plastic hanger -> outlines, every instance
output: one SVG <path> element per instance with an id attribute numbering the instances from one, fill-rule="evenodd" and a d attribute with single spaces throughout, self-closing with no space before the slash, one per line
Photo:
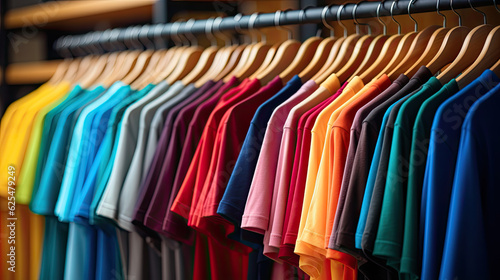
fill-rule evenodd
<path id="1" fill-rule="evenodd" d="M 493 66 L 495 62 L 500 59 L 500 26 L 496 26 L 488 35 L 481 52 L 472 65 L 467 68 L 456 80 L 460 88 L 463 88 L 475 79 L 480 76 L 483 71 Z"/>
<path id="2" fill-rule="evenodd" d="M 486 15 L 473 7 L 469 0 L 469 3 L 473 9 L 484 15 L 484 24 L 476 27 L 470 31 L 465 40 L 459 53 L 454 61 L 437 77 L 439 81 L 443 84 L 448 83 L 451 79 L 455 78 L 467 68 L 474 62 L 481 52 L 484 44 L 490 32 L 494 28 L 490 25 L 486 24 Z"/>
<path id="3" fill-rule="evenodd" d="M 465 39 L 471 30 L 467 27 L 462 26 L 462 21 L 461 17 L 453 8 L 452 1 L 454 0 L 450 0 L 450 6 L 452 11 L 458 16 L 459 20 L 459 26 L 453 28 L 448 31 L 442 43 L 440 48 L 437 53 L 425 66 L 431 71 L 431 73 L 435 74 L 445 66 L 454 61 L 457 57 L 463 44 Z"/>
<path id="4" fill-rule="evenodd" d="M 405 73 L 406 76 L 411 77 L 415 74 L 422 65 L 426 65 L 428 63 L 433 59 L 440 49 L 446 35 L 450 30 L 450 29 L 445 26 L 447 21 L 446 16 L 439 11 L 439 5 L 441 1 L 437 0 L 436 5 L 436 10 L 437 14 L 443 17 L 443 27 L 436 30 L 431 36 L 428 43 L 426 48 L 423 53 L 420 57 Z"/>
<path id="5" fill-rule="evenodd" d="M 411 45 L 404 58 L 388 75 L 391 80 L 395 80 L 401 74 L 405 73 L 409 68 L 409 67 L 416 63 L 423 53 L 429 44 L 432 36 L 436 30 L 437 30 L 441 27 L 434 25 L 425 28 L 425 29 L 418 33 L 418 24 L 416 20 L 412 17 L 411 12 L 411 6 L 415 0 L 409 2 L 407 10 L 408 10 L 408 16 L 414 21 L 415 25 L 415 33 L 417 34 Z"/>
<path id="6" fill-rule="evenodd" d="M 183 84 L 187 85 L 196 81 L 206 73 L 213 63 L 216 55 L 219 49 L 217 45 L 217 41 L 213 35 L 213 24 L 215 19 L 211 18 L 212 20 L 210 25 L 208 19 L 206 22 L 205 33 L 211 36 L 212 45 L 204 50 L 203 51 L 196 65 L 187 76 L 182 79 Z M 197 45 L 197 39 L 193 36 L 194 41 L 194 45 Z M 194 20 L 190 21 L 194 24 Z"/>
<path id="7" fill-rule="evenodd" d="M 371 29 L 369 26 L 369 35 L 365 35 L 360 38 L 356 44 L 354 49 L 348 61 L 336 74 L 341 82 L 346 81 L 356 70 L 360 65 L 364 58 L 373 39 L 371 35 Z M 356 3 L 354 7 L 352 12 L 354 24 L 356 25 L 356 33 L 359 34 L 359 22 L 357 22 L 355 15 L 356 10 L 359 3 Z"/>
<path id="8" fill-rule="evenodd" d="M 372 41 L 363 60 L 358 68 L 351 76 L 348 81 L 349 81 L 356 76 L 358 76 L 366 71 L 378 58 L 385 44 L 390 37 L 387 34 L 387 27 L 384 22 L 380 20 L 379 12 L 381 5 L 382 7 L 383 2 L 380 2 L 377 8 L 377 18 L 379 22 L 383 25 L 383 35 L 379 35 L 375 37 Z M 364 82 L 369 82 L 368 80 Z"/>
<path id="9" fill-rule="evenodd" d="M 247 60 L 244 67 L 234 74 L 239 80 L 249 77 L 261 66 L 265 59 L 267 54 L 271 47 L 266 42 L 265 34 L 261 33 L 261 42 L 254 41 L 254 44 Z M 249 25 L 249 30 L 255 31 L 254 24 L 257 18 L 258 13 L 253 13 L 250 17 L 248 25 Z"/>
<path id="10" fill-rule="evenodd" d="M 318 47 L 314 56 L 311 62 L 305 69 L 300 72 L 298 76 L 304 81 L 311 79 L 321 68 L 324 64 L 324 62 L 329 56 L 332 50 L 333 45 L 337 39 L 334 35 L 334 30 L 332 26 L 330 26 L 326 20 L 326 12 L 328 12 L 331 6 L 331 5 L 325 7 L 322 11 L 321 19 L 323 23 L 330 31 L 330 36 L 322 40 Z"/>
<path id="11" fill-rule="evenodd" d="M 364 71 L 359 76 L 364 82 L 368 82 L 375 78 L 392 60 L 401 41 L 403 37 L 401 34 L 401 25 L 394 19 L 393 14 L 393 8 L 395 4 L 395 1 L 391 4 L 390 13 L 392 19 L 398 26 L 398 34 L 390 36 L 386 41 L 382 48 L 379 55 L 373 64 Z M 383 2 L 381 2 L 377 8 L 377 17 L 379 21 L 383 24 L 384 28 L 384 34 L 386 34 L 386 25 L 380 19 L 379 12 Z"/>
<path id="12" fill-rule="evenodd" d="M 341 25 L 344 30 L 344 39 L 337 55 L 333 63 L 329 65 L 327 69 L 315 75 L 312 79 L 318 84 L 320 84 L 326 80 L 331 74 L 339 71 L 347 62 L 352 54 L 356 44 L 361 37 L 359 34 L 354 34 L 347 37 L 347 28 L 341 22 L 341 12 L 345 5 L 340 5 L 337 10 L 337 22 Z"/>
<path id="13" fill-rule="evenodd" d="M 296 57 L 300 47 L 300 43 L 296 40 L 292 39 L 288 39 L 280 45 L 270 65 L 263 71 L 259 73 L 256 77 L 262 84 L 266 84 L 273 79 L 282 72 L 291 61 Z M 279 22 L 281 15 L 281 11 L 276 11 L 274 21 L 276 26 L 280 26 Z"/>
<path id="14" fill-rule="evenodd" d="M 196 46 L 191 46 L 182 50 L 180 54 L 179 60 L 177 60 L 172 71 L 165 80 L 170 84 L 172 84 L 179 80 L 180 80 L 190 73 L 196 66 L 199 59 L 203 51 L 202 47 Z M 177 27 L 173 33 L 179 38 L 178 33 L 178 29 L 181 23 L 177 23 Z"/>
<path id="15" fill-rule="evenodd" d="M 308 66 L 312 61 L 318 47 L 322 40 L 320 37 L 315 36 L 307 39 L 306 41 L 302 43 L 299 49 L 297 54 L 289 66 L 284 69 L 279 75 L 283 82 L 284 83 L 288 82 L 293 76 L 298 74 Z M 302 22 L 305 15 L 305 9 L 300 11 L 299 21 Z"/>

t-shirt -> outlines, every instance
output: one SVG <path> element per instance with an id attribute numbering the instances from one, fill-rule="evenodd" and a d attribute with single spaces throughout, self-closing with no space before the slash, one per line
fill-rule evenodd
<path id="1" fill-rule="evenodd" d="M 111 106 L 126 96 L 130 91 L 130 86 L 125 85 L 121 82 L 116 82 L 106 93 L 86 107 L 79 116 L 74 129 L 68 154 L 66 164 L 57 202 L 55 208 L 55 213 L 61 221 L 69 221 L 71 208 L 75 195 L 79 193 L 83 185 L 83 181 L 88 171 L 88 162 L 93 161 L 93 155 L 89 151 L 95 142 L 91 138 L 100 130 L 92 130 L 92 122 L 94 117 L 100 110 L 109 111 Z"/>
<path id="2" fill-rule="evenodd" d="M 222 220 L 225 230 L 224 236 L 228 234 L 234 230 L 234 226 L 217 216 L 216 212 L 220 201 L 224 193 L 228 181 L 250 125 L 254 114 L 257 110 L 266 100 L 273 99 L 283 86 L 281 79 L 277 77 L 270 82 L 255 93 L 244 100 L 235 105 L 226 112 L 221 121 L 218 128 L 217 135 L 208 173 L 209 176 L 205 179 L 204 185 L 198 201 L 202 203 L 195 203 L 196 207 L 190 214 L 190 220 L 199 227 L 203 217 L 214 217 L 211 219 L 205 219 L 207 223 L 219 224 Z M 217 236 L 217 232 L 210 230 L 210 234 Z M 284 97 L 279 96 L 274 100 L 283 98 Z"/>
<path id="3" fill-rule="evenodd" d="M 76 96 L 81 93 L 82 89 L 81 87 L 77 85 L 63 97 L 45 107 L 37 113 L 36 117 L 34 120 L 32 130 L 30 134 L 29 141 L 23 162 L 23 166 L 22 171 L 19 175 L 16 187 L 16 202 L 23 204 L 27 204 L 30 202 L 36 175 L 37 164 L 39 161 L 39 157 L 43 158 L 48 149 L 46 141 L 49 136 L 49 132 L 55 130 L 55 128 L 52 124 L 52 120 L 54 115 L 67 105 L 67 102 L 71 101 Z"/>
<path id="4" fill-rule="evenodd" d="M 432 127 L 422 193 L 422 204 L 421 209 L 426 208 L 425 213 L 420 215 L 425 221 L 420 223 L 425 225 L 423 244 L 423 252 L 422 277 L 438 278 L 445 237 L 451 193 L 455 171 L 455 166 L 459 145 L 462 123 L 468 111 L 475 102 L 500 82 L 499 78 L 492 72 L 487 70 L 481 76 L 442 104 L 437 110 Z"/>
<path id="5" fill-rule="evenodd" d="M 170 147 L 170 143 L 179 138 L 179 133 L 183 133 L 185 137 L 185 130 L 181 132 L 179 126 L 175 125 L 182 120 L 189 122 L 196 107 L 191 106 L 193 103 L 198 105 L 209 97 L 212 92 L 206 92 L 215 85 L 213 81 L 208 81 L 188 98 L 174 107 L 168 114 L 160 136 L 158 142 L 158 146 L 156 149 L 145 178 L 141 184 L 139 196 L 134 209 L 134 217 L 133 224 L 140 225 L 144 223 L 144 217 L 149 205 L 155 202 L 151 200 L 156 192 L 155 188 L 158 181 L 164 160 L 172 158 L 178 160 L 178 157 L 174 157 L 173 155 L 165 156 Z M 171 145 L 175 145 L 176 149 L 180 153 L 182 148 L 175 144 Z M 162 200 L 161 204 L 154 207 L 160 207 L 167 204 Z"/>
<path id="6" fill-rule="evenodd" d="M 302 82 L 298 76 L 294 76 L 285 86 L 280 92 L 260 106 L 253 117 L 242 147 L 223 196 L 216 212 L 237 226 L 241 225 L 241 220 L 255 169 L 264 139 L 268 138 L 275 139 L 277 133 L 281 134 L 282 125 L 276 124 L 283 122 L 288 111 L 295 105 L 307 97 L 305 94 L 294 94 L 302 87 Z"/>
<path id="7" fill-rule="evenodd" d="M 426 100 L 421 106 L 415 119 L 411 144 L 411 149 L 409 161 L 408 180 L 405 217 L 403 244 L 401 259 L 400 272 L 409 275 L 414 278 L 420 276 L 421 268 L 421 257 L 419 241 L 424 237 L 420 235 L 424 230 L 419 228 L 419 219 L 421 200 L 421 194 L 425 170 L 430 134 L 435 113 L 440 105 L 459 90 L 455 80 L 453 78 L 449 83 L 445 84 L 438 92 Z"/>
<path id="8" fill-rule="evenodd" d="M 295 152 L 296 130 L 297 124 L 300 117 L 303 113 L 315 106 L 332 94 L 329 89 L 337 91 L 340 83 L 334 74 L 332 78 L 327 81 L 307 98 L 292 108 L 285 122 L 278 157 L 263 158 L 259 157 L 247 200 L 244 213 L 242 219 L 242 228 L 262 234 L 264 234 L 268 228 L 271 211 L 272 200 L 274 200 L 274 193 L 275 177 L 279 178 L 282 172 L 289 172 L 291 175 L 292 160 Z M 285 161 L 285 153 L 287 158 L 291 160 Z M 263 189 L 263 192 L 258 191 Z"/>
<path id="9" fill-rule="evenodd" d="M 377 107 L 391 98 L 408 82 L 408 78 L 402 74 L 389 87 L 368 103 L 358 110 L 352 124 L 350 131 L 351 135 L 346 162 L 346 167 L 350 167 L 350 177 L 344 172 L 341 190 L 346 190 L 343 210 L 340 214 L 337 227 L 338 231 L 337 238 L 334 247 L 352 254 L 357 257 L 361 257 L 361 254 L 355 250 L 355 236 L 358 219 L 369 169 L 368 165 L 371 161 L 375 144 L 374 140 L 377 136 L 376 131 L 367 128 L 368 124 L 364 122 L 365 118 Z"/>
<path id="10" fill-rule="evenodd" d="M 297 141 L 291 178 L 291 184 L 288 193 L 287 207 L 285 215 L 282 243 L 279 252 L 279 258 L 297 267 L 299 266 L 299 256 L 294 253 L 295 246 L 300 220 L 305 185 L 307 173 L 307 167 L 311 141 L 311 131 L 318 116 L 324 108 L 334 101 L 343 90 L 347 84 L 346 82 L 337 92 L 324 100 L 306 112 L 300 117 L 297 128 Z M 315 87 L 311 89 L 311 93 L 318 87 L 314 81 L 309 82 Z"/>
<path id="11" fill-rule="evenodd" d="M 332 127 L 330 139 L 332 147 L 329 156 L 331 162 L 330 167 L 332 175 L 329 182 L 328 209 L 327 226 L 325 234 L 328 248 L 338 250 L 336 245 L 338 234 L 338 229 L 339 219 L 343 212 L 345 198 L 347 190 L 342 188 L 342 184 L 345 176 L 350 178 L 352 167 L 345 164 L 346 162 L 349 148 L 356 149 L 357 139 L 351 139 L 351 127 L 359 109 L 382 93 L 390 84 L 389 78 L 385 75 L 364 87 L 364 91 L 358 93 L 359 97 L 354 100 L 343 108 L 338 117 L 333 123 L 328 124 Z M 349 146 L 350 142 L 354 145 Z"/>
<path id="12" fill-rule="evenodd" d="M 419 91 L 415 93 L 402 104 L 394 123 L 392 141 L 387 167 L 387 174 L 384 193 L 377 234 L 374 246 L 373 254 L 382 257 L 387 258 L 387 263 L 399 270 L 402 249 L 404 226 L 404 218 L 406 202 L 406 195 L 412 132 L 416 117 L 423 102 L 437 92 L 442 86 L 439 81 L 435 77 L 431 77 L 422 87 Z"/>
<path id="13" fill-rule="evenodd" d="M 500 126 L 498 122 L 498 109 L 500 105 L 500 87 L 498 84 L 471 106 L 463 122 L 456 167 L 451 194 L 448 220 L 439 279 L 492 279 L 496 277 L 496 269 L 499 259 L 500 242 L 497 235 L 500 229 L 498 221 L 500 210 L 497 199 L 500 195 L 499 181 L 500 183 L 499 162 L 500 150 L 498 144 L 500 140 Z"/>
<path id="14" fill-rule="evenodd" d="M 213 96 L 197 108 L 190 123 L 189 124 L 185 139 L 186 139 L 182 146 L 182 152 L 180 156 L 171 191 L 166 212 L 163 219 L 162 231 L 170 237 L 183 242 L 192 243 L 193 231 L 187 226 L 187 222 L 180 216 L 172 211 L 172 206 L 182 185 L 184 179 L 188 171 L 191 161 L 195 154 L 206 124 L 214 108 L 221 102 L 225 102 L 233 97 L 239 91 L 231 89 L 237 85 L 237 79 L 233 76 L 230 80 L 217 90 Z M 148 217 L 154 208 L 150 207 L 146 215 L 145 224 L 149 221 L 154 221 Z M 158 183 L 162 182 L 161 177 Z"/>
<path id="15" fill-rule="evenodd" d="M 150 126 L 156 113 L 162 114 L 180 102 L 193 92 L 195 88 L 189 88 L 183 92 L 184 86 L 180 80 L 171 86 L 168 90 L 159 97 L 144 107 L 141 112 L 139 127 L 139 132 L 137 142 L 132 159 L 122 186 L 118 203 L 118 222 L 119 226 L 129 231 L 133 231 L 132 218 L 134 208 L 137 198 L 141 181 L 145 174 L 143 174 L 143 165 L 149 165 L 150 161 L 148 163 L 145 157 L 146 151 L 150 149 L 154 151 L 156 147 L 157 139 L 154 139 L 154 144 L 146 145 L 148 141 L 147 138 L 150 130 L 156 128 Z"/>
<path id="16" fill-rule="evenodd" d="M 116 151 L 112 160 L 108 164 L 111 170 L 109 176 L 105 184 L 104 192 L 101 197 L 95 197 L 94 199 L 98 205 L 96 211 L 98 215 L 110 219 L 117 219 L 117 208 L 121 189 L 133 157 L 132 150 L 134 152 L 137 142 L 139 131 L 141 112 L 143 108 L 167 91 L 170 86 L 167 82 L 163 81 L 156 86 L 145 96 L 128 107 L 123 116 L 119 130 L 120 130 L 119 136 L 115 140 Z"/>
<path id="17" fill-rule="evenodd" d="M 392 126 L 401 105 L 416 90 L 432 76 L 432 73 L 423 65 L 403 88 L 391 98 L 376 108 L 365 120 L 372 124 L 377 125 L 381 122 L 380 131 L 371 164 L 369 174 L 366 185 L 360 217 L 358 224 L 357 233 L 362 239 L 359 244 L 363 251 L 370 252 L 373 250 L 373 245 L 378 225 L 381 204 L 385 183 L 386 167 L 392 141 Z M 381 175 L 379 180 L 378 175 L 379 169 Z"/>
<path id="18" fill-rule="evenodd" d="M 82 97 L 77 100 L 64 109 L 59 118 L 47 158 L 38 187 L 34 186 L 38 191 L 32 196 L 32 200 L 30 204 L 30 209 L 35 213 L 42 215 L 53 215 L 61 184 L 68 151 L 71 140 L 74 125 L 79 114 L 79 109 L 84 108 L 99 97 L 106 89 L 102 86 L 97 86 L 90 90 L 84 90 Z"/>

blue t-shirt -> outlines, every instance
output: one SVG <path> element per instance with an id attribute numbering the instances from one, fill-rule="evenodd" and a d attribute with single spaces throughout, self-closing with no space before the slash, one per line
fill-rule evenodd
<path id="1" fill-rule="evenodd" d="M 500 261 L 498 253 L 500 249 L 500 240 L 498 236 L 500 229 L 500 207 L 498 201 L 500 194 L 500 144 L 500 112 L 500 85 L 498 85 L 472 105 L 463 123 L 457 159 L 456 170 L 453 182 L 446 235 L 439 279 L 491 279 L 496 278 L 498 265 Z M 489 72 L 483 74 L 482 79 L 486 76 L 493 74 Z"/>
<path id="2" fill-rule="evenodd" d="M 422 212 L 421 219 L 426 219 L 419 224 L 425 224 L 423 243 L 422 279 L 437 279 L 439 272 L 448 216 L 448 212 L 457 156 L 459 145 L 462 123 L 469 109 L 475 102 L 500 82 L 499 78 L 491 71 L 487 70 L 478 78 L 443 103 L 436 112 L 432 127 L 423 186 L 423 191 L 426 195 L 423 199 L 421 205 Z"/>
<path id="3" fill-rule="evenodd" d="M 34 213 L 42 215 L 53 215 L 55 206 L 57 199 L 67 156 L 67 146 L 71 137 L 73 129 L 73 120 L 77 115 L 77 113 L 81 108 L 87 106 L 92 101 L 101 95 L 106 89 L 102 86 L 98 86 L 90 90 L 84 90 L 79 98 L 73 102 L 66 108 L 64 109 L 59 118 L 48 153 L 46 162 L 42 172 L 39 184 L 34 185 L 37 191 L 33 195 L 32 200 L 30 204 L 30 208 Z"/>
<path id="4" fill-rule="evenodd" d="M 240 225 L 247 198 L 252 180 L 268 122 L 275 108 L 285 101 L 300 89 L 302 82 L 298 76 L 294 76 L 278 93 L 261 105 L 259 107 L 254 115 L 244 141 L 234 168 L 218 208 L 217 213 L 236 225 Z"/>

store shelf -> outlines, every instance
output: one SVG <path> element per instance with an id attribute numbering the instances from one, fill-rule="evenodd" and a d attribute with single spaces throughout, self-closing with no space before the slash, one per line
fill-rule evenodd
<path id="1" fill-rule="evenodd" d="M 62 60 L 53 60 L 49 61 L 44 61 L 21 63 L 9 64 L 5 72 L 7 84 L 11 85 L 22 84 L 35 84 L 42 83 L 48 81 L 55 72 L 58 66 Z"/>
<path id="2" fill-rule="evenodd" d="M 128 25 L 136 23 L 147 22 L 151 21 L 153 6 L 157 0 L 89 0 L 87 1 L 53 1 L 28 7 L 15 9 L 7 12 L 5 18 L 5 25 L 7 29 L 13 29 L 27 27 L 34 27 L 47 29 L 70 30 L 74 31 L 83 30 L 94 27 L 98 24 L 104 25 L 105 27 L 112 26 Z"/>

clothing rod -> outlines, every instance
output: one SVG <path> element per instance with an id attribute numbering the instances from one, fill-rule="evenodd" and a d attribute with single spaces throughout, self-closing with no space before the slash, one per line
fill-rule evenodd
<path id="1" fill-rule="evenodd" d="M 175 34 L 199 34 L 213 31 L 214 19 L 205 19 L 184 22 L 120 28 L 104 31 L 98 31 L 76 36 L 64 36 L 58 39 L 55 44 L 56 50 L 81 48 L 114 43 L 115 42 L 127 42 L 158 38 L 168 38 Z M 225 31 L 241 29 L 272 27 L 278 25 L 275 19 L 276 13 L 263 13 L 256 16 L 249 15 L 243 16 L 238 19 L 234 17 L 225 17 L 214 25 L 216 30 Z M 313 7 L 302 10 L 293 10 L 281 12 L 279 25 L 289 25 L 322 22 L 322 14 L 324 7 Z M 392 3 L 396 2 L 392 10 L 392 15 L 408 15 L 408 6 L 411 0 L 391 0 L 383 2 L 379 13 L 380 17 L 390 16 Z M 364 2 L 357 4 L 355 19 L 377 18 L 377 8 L 381 2 Z M 413 0 L 410 9 L 411 14 L 430 12 L 436 11 L 437 0 Z M 344 4 L 340 14 L 340 20 L 352 20 L 355 3 Z M 324 18 L 329 22 L 336 21 L 339 5 L 331 5 Z M 458 9 L 470 8 L 469 0 L 452 0 L 453 8 Z M 494 4 L 493 0 L 471 0 L 473 7 L 490 6 Z M 440 0 L 439 5 L 439 11 L 451 10 L 450 1 Z"/>

